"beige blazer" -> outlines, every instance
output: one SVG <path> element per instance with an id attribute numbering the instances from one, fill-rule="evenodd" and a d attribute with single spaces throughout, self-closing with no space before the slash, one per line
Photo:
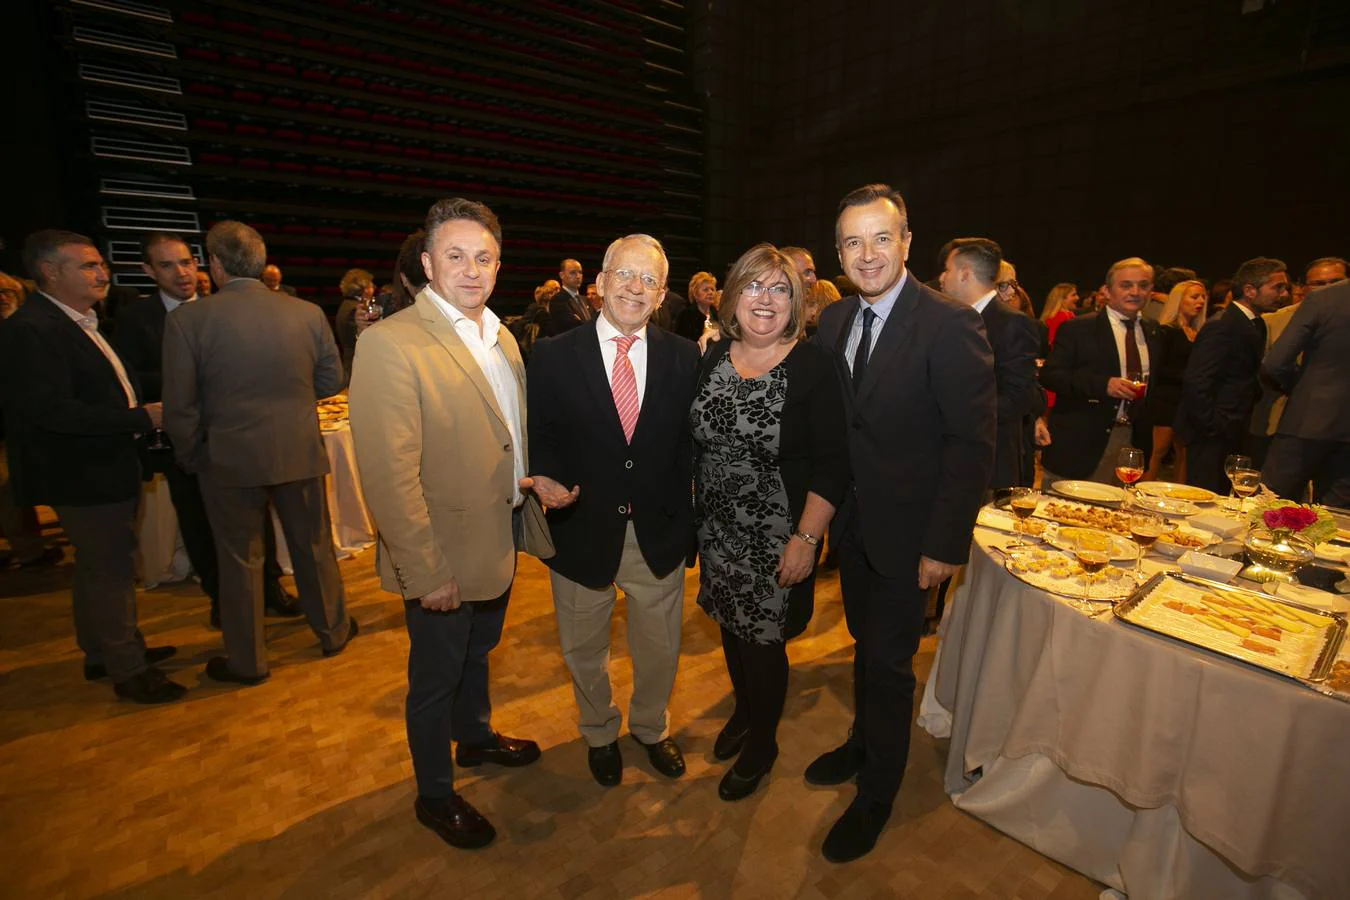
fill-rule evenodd
<path id="1" fill-rule="evenodd" d="M 190 471 L 208 474 L 217 485 L 228 487 L 253 487 L 279 484 L 322 476 L 330 469 L 318 422 L 315 401 L 340 391 L 344 377 L 336 342 L 322 310 L 315 304 L 269 289 L 256 279 L 233 279 L 210 296 L 182 305 L 167 316 L 163 344 L 163 385 L 164 429 L 171 436 L 178 460 Z"/>
<path id="2" fill-rule="evenodd" d="M 511 433 L 488 382 L 471 352 L 424 291 L 411 307 L 369 327 L 358 340 L 349 390 L 351 427 L 365 500 L 379 531 L 378 569 L 384 589 L 414 600 L 456 579 L 463 601 L 486 601 L 502 595 L 511 583 L 516 565 L 512 518 L 515 475 Z M 524 550 L 543 558 L 553 555 L 542 510 L 531 496 L 525 504 Z M 525 369 L 514 337 L 502 326 L 497 339 L 516 377 L 523 440 L 526 429 Z"/>

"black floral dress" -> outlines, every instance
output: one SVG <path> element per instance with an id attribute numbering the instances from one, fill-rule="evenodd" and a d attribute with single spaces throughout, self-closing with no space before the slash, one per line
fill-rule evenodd
<path id="1" fill-rule="evenodd" d="M 727 353 L 714 367 L 691 407 L 692 435 L 700 450 L 697 476 L 698 526 L 701 571 L 698 604 L 708 615 L 740 639 L 756 643 L 783 642 L 790 589 L 778 587 L 776 573 L 781 553 L 793 530 L 789 501 L 778 464 L 782 410 L 787 392 L 787 373 L 783 363 L 756 379 L 741 378 Z"/>

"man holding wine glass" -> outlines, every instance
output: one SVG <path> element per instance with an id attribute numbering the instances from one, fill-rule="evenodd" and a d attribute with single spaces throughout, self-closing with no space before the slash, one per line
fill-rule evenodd
<path id="1" fill-rule="evenodd" d="M 1137 256 L 1113 263 L 1106 275 L 1107 305 L 1100 311 L 1063 322 L 1041 373 L 1042 386 L 1056 393 L 1056 402 L 1048 423 L 1055 440 L 1043 451 L 1044 485 L 1065 477 L 1110 483 L 1123 447 L 1149 447 L 1151 430 L 1144 401 L 1151 360 L 1159 358 L 1159 332 L 1157 324 L 1138 314 L 1152 294 L 1152 267 Z"/>

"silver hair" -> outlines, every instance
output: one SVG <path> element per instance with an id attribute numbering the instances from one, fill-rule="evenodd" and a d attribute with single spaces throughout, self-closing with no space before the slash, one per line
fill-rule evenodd
<path id="1" fill-rule="evenodd" d="M 664 286 L 669 272 L 669 263 L 662 244 L 651 235 L 638 233 L 640 234 L 631 234 L 614 240 L 608 247 L 603 257 L 602 268 L 606 272 L 610 271 L 610 264 L 613 256 L 621 245 L 631 241 L 656 250 L 660 254 L 663 267 L 661 279 Z"/>

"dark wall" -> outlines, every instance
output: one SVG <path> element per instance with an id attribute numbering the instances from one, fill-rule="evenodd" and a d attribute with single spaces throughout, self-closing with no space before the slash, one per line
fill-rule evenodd
<path id="1" fill-rule="evenodd" d="M 754 242 L 799 243 L 814 249 L 823 274 L 837 272 L 832 229 L 837 200 L 846 190 L 869 181 L 887 181 L 904 191 L 915 235 L 910 266 L 924 279 L 936 273 L 935 253 L 952 236 L 981 235 L 998 239 L 1037 303 L 1057 280 L 1098 285 L 1110 261 L 1132 255 L 1196 269 L 1209 279 L 1230 275 L 1240 261 L 1258 254 L 1279 256 L 1299 268 L 1312 257 L 1350 252 L 1347 103 L 1350 93 L 1350 3 L 1289 0 L 1245 16 L 1240 0 L 1062 0 L 1058 2 L 855 2 L 842 6 L 752 1 L 701 7 L 693 18 L 693 76 L 708 105 L 708 239 L 716 272 Z"/>

